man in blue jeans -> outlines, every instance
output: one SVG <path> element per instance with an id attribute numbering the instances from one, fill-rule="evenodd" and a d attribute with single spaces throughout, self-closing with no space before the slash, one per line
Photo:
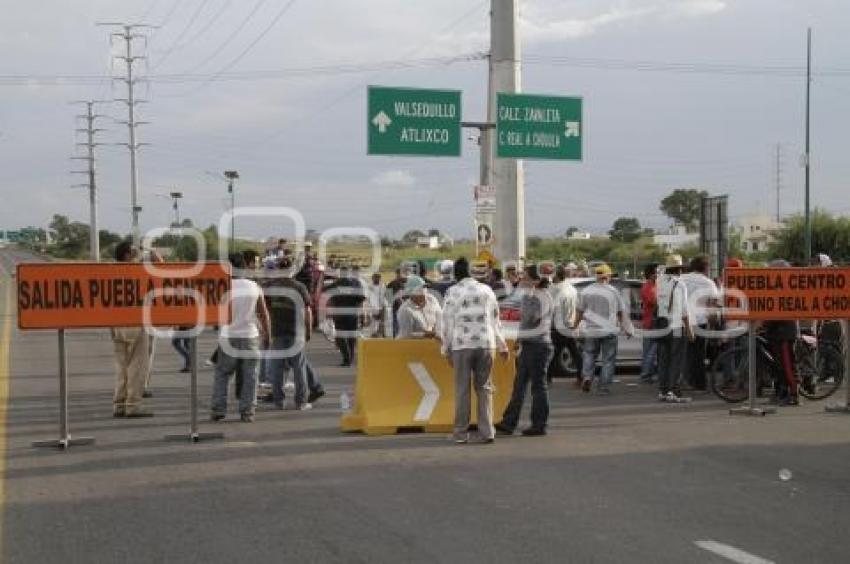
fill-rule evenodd
<path id="1" fill-rule="evenodd" d="M 242 422 L 253 422 L 256 405 L 256 380 L 261 353 L 261 348 L 267 347 L 269 335 L 269 318 L 262 291 L 254 281 L 239 277 L 238 270 L 244 269 L 245 261 L 241 254 L 235 253 L 229 256 L 232 267 L 236 270 L 231 286 L 231 324 L 222 327 L 219 336 L 219 352 L 215 369 L 213 393 L 211 405 L 211 421 L 219 421 L 225 418 L 227 410 L 227 390 L 230 378 L 235 373 L 241 374 L 242 386 L 239 401 L 239 410 Z"/>
<path id="2" fill-rule="evenodd" d="M 610 394 L 616 366 L 617 346 L 617 338 L 621 328 L 631 337 L 633 330 L 622 297 L 615 287 L 610 284 L 612 272 L 608 265 L 602 264 L 596 268 L 597 281 L 586 288 L 580 293 L 577 306 L 577 315 L 575 327 L 583 338 L 582 389 L 585 393 L 590 391 L 595 375 L 596 360 L 600 358 L 601 370 L 597 386 L 597 393 L 604 395 Z"/>
<path id="3" fill-rule="evenodd" d="M 526 268 L 525 275 L 519 287 L 521 317 L 518 338 L 521 349 L 518 359 L 518 366 L 511 399 L 503 415 L 502 421 L 494 426 L 500 434 L 511 435 L 517 427 L 525 397 L 526 389 L 530 382 L 532 395 L 531 418 L 531 425 L 522 431 L 522 436 L 539 436 L 546 435 L 549 412 L 549 399 L 547 383 L 547 369 L 554 353 L 551 334 L 555 307 L 552 298 L 547 289 L 549 280 L 542 280 L 535 265 L 531 265 Z"/>
<path id="4" fill-rule="evenodd" d="M 265 295 L 271 321 L 272 346 L 269 352 L 268 367 L 268 374 L 272 387 L 272 398 L 275 408 L 284 409 L 284 371 L 288 368 L 293 371 L 295 386 L 295 408 L 302 411 L 312 409 L 312 401 L 324 395 L 321 385 L 307 362 L 304 349 L 312 334 L 312 318 L 309 292 L 302 283 L 294 279 L 294 270 L 291 261 L 287 258 L 280 260 L 278 275 L 265 284 Z"/>

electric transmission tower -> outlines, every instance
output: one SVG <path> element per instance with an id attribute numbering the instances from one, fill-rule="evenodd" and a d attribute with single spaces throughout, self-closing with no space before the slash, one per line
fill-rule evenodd
<path id="1" fill-rule="evenodd" d="M 102 144 L 95 142 L 95 135 L 104 129 L 95 127 L 95 121 L 103 116 L 94 112 L 94 104 L 110 103 L 109 101 L 92 100 L 88 101 L 76 101 L 72 104 L 86 104 L 86 114 L 77 114 L 77 118 L 85 120 L 86 127 L 75 130 L 86 134 L 86 142 L 76 143 L 77 146 L 87 147 L 86 156 L 71 157 L 75 160 L 83 160 L 87 162 L 87 170 L 81 171 L 71 171 L 75 174 L 86 174 L 89 182 L 73 186 L 78 187 L 87 187 L 89 192 L 90 214 L 90 254 L 92 261 L 98 262 L 100 257 L 97 200 L 95 153 L 95 147 Z"/>
<path id="2" fill-rule="evenodd" d="M 149 122 L 136 121 L 136 105 L 147 101 L 136 99 L 134 89 L 136 84 L 144 79 L 134 78 L 134 63 L 146 59 L 146 57 L 133 54 L 134 41 L 138 39 L 148 39 L 145 35 L 134 31 L 140 29 L 149 29 L 157 27 L 145 24 L 129 24 L 121 22 L 104 22 L 96 25 L 118 27 L 121 31 L 112 33 L 109 39 L 120 38 L 124 43 L 124 54 L 113 56 L 125 63 L 126 74 L 122 77 L 114 77 L 114 80 L 121 80 L 127 84 L 127 98 L 116 98 L 116 101 L 126 103 L 128 110 L 128 119 L 125 121 L 115 120 L 126 125 L 128 129 L 128 143 L 116 143 L 128 147 L 130 158 L 130 191 L 132 222 L 131 230 L 133 239 L 135 245 L 140 245 L 139 216 L 142 209 L 138 196 L 138 181 L 137 152 L 140 147 L 148 144 L 136 142 L 136 128 Z"/>

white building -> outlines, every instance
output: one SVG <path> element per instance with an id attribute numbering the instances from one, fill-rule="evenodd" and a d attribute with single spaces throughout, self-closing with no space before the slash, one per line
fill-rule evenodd
<path id="1" fill-rule="evenodd" d="M 769 245 L 773 242 L 775 233 L 783 227 L 783 224 L 766 214 L 750 214 L 752 215 L 740 216 L 733 228 L 741 237 L 741 250 L 747 253 L 760 252 L 764 252 L 768 250 Z"/>
<path id="2" fill-rule="evenodd" d="M 592 234 L 590 232 L 582 231 L 576 231 L 571 234 L 568 237 L 569 240 L 588 240 L 592 238 Z"/>
<path id="3" fill-rule="evenodd" d="M 686 227 L 680 224 L 674 224 L 669 229 L 667 233 L 661 233 L 653 236 L 653 240 L 654 244 L 662 248 L 665 252 L 669 253 L 686 246 L 699 244 L 699 233 L 688 233 Z"/>

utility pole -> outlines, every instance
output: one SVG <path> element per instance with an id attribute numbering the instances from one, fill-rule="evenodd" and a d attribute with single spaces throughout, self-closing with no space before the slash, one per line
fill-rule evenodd
<path id="1" fill-rule="evenodd" d="M 90 215 L 89 227 L 90 231 L 90 256 L 92 261 L 99 262 L 100 258 L 99 233 L 98 223 L 96 177 L 95 168 L 95 147 L 101 144 L 94 141 L 96 133 L 104 130 L 94 127 L 95 120 L 101 116 L 94 113 L 94 105 L 98 103 L 110 103 L 106 101 L 90 101 L 77 101 L 72 103 L 86 105 L 86 113 L 76 117 L 86 120 L 86 127 L 75 131 L 86 133 L 86 142 L 76 144 L 87 148 L 87 155 L 82 157 L 71 157 L 75 160 L 87 160 L 87 171 L 72 171 L 77 174 L 85 174 L 89 177 L 87 184 L 75 185 L 87 187 L 89 191 Z"/>
<path id="2" fill-rule="evenodd" d="M 805 175 L 805 205 L 804 209 L 805 223 L 805 257 L 807 265 L 811 263 L 812 251 L 812 229 L 810 211 L 810 163 L 811 159 L 810 146 L 810 101 L 811 79 L 811 28 L 807 29 L 807 56 L 805 118 L 805 153 L 804 157 Z"/>
<path id="3" fill-rule="evenodd" d="M 776 147 L 775 178 L 776 202 L 776 221 L 778 224 L 781 220 L 781 207 L 780 203 L 781 193 L 782 157 L 781 152 L 781 144 L 777 143 Z"/>
<path id="4" fill-rule="evenodd" d="M 230 252 L 234 253 L 236 248 L 235 245 L 235 193 L 234 184 L 235 180 L 239 178 L 239 173 L 235 170 L 225 170 L 223 176 L 227 179 L 228 187 L 228 193 L 230 194 L 231 202 L 231 211 L 230 226 L 231 230 L 230 235 Z"/>
<path id="5" fill-rule="evenodd" d="M 138 186 L 137 153 L 138 148 L 146 144 L 136 142 L 136 127 L 148 123 L 136 121 L 135 110 L 136 105 L 145 101 L 135 99 L 134 86 L 140 80 L 134 77 L 134 63 L 147 57 L 133 55 L 133 43 L 135 39 L 146 38 L 144 34 L 134 33 L 135 29 L 156 27 L 144 24 L 132 24 L 108 22 L 96 24 L 103 26 L 121 27 L 122 31 L 110 34 L 111 38 L 117 37 L 123 40 L 125 45 L 125 54 L 114 57 L 124 61 L 126 68 L 126 76 L 114 78 L 123 81 L 127 84 L 127 99 L 115 99 L 128 105 L 128 120 L 121 122 L 128 126 L 129 142 L 120 144 L 128 147 L 130 156 L 130 188 L 131 210 L 131 229 L 133 241 L 136 246 L 141 244 L 141 237 L 139 225 L 139 215 L 142 209 L 138 200 Z"/>
<path id="6" fill-rule="evenodd" d="M 496 208 L 494 231 L 495 255 L 501 262 L 514 261 L 525 257 L 525 225 L 523 163 L 519 160 L 494 158 L 495 149 L 494 136 L 483 130 L 482 140 L 487 158 L 487 164 L 492 163 L 487 184 L 492 185 L 496 192 Z M 487 121 L 495 124 L 497 120 L 497 93 L 515 93 L 521 91 L 520 44 L 517 22 L 519 0 L 491 0 L 489 79 Z"/>

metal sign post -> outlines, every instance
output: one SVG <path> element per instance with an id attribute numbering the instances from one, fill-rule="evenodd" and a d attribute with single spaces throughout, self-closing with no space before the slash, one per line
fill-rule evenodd
<path id="1" fill-rule="evenodd" d="M 844 376 L 846 393 L 846 397 L 844 405 L 839 404 L 826 406 L 825 411 L 829 413 L 850 413 L 850 321 L 846 320 L 841 320 L 843 337 L 844 368 Z"/>
<path id="2" fill-rule="evenodd" d="M 763 416 L 777 412 L 773 407 L 756 407 L 756 399 L 758 387 L 757 382 L 757 342 L 754 322 L 748 322 L 748 379 L 749 397 L 747 406 L 739 408 L 730 409 L 730 415 Z"/>
<path id="3" fill-rule="evenodd" d="M 95 442 L 94 438 L 88 437 L 71 438 L 69 428 L 68 405 L 68 388 L 67 355 L 65 336 L 65 329 L 58 329 L 59 366 L 60 394 L 60 438 L 56 440 L 37 441 L 32 443 L 32 447 L 57 447 L 64 450 L 68 449 L 71 445 L 81 445 L 92 444 Z"/>
<path id="4" fill-rule="evenodd" d="M 198 365 L 198 357 L 197 336 L 191 338 L 190 349 L 191 366 L 190 389 L 190 429 L 188 434 L 178 434 L 166 435 L 165 439 L 171 441 L 189 441 L 195 443 L 205 440 L 218 439 L 224 439 L 224 434 L 220 432 L 202 433 L 198 432 L 198 391 L 197 387 Z"/>

